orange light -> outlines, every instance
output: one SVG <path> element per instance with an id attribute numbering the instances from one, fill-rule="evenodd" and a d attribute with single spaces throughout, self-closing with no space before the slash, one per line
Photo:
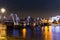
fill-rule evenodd
<path id="1" fill-rule="evenodd" d="M 22 31 L 23 35 L 23 38 L 26 38 L 26 31 L 25 27 Z"/>

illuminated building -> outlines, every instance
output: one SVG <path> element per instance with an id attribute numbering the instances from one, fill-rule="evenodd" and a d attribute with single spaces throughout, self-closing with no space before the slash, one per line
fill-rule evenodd
<path id="1" fill-rule="evenodd" d="M 55 16 L 51 18 L 50 17 L 51 22 L 57 21 L 56 22 L 58 23 L 59 18 L 60 20 L 60 16 L 58 15 L 56 16 Z"/>

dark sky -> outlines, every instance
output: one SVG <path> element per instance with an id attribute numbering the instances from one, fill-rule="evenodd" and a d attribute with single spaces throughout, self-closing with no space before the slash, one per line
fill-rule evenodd
<path id="1" fill-rule="evenodd" d="M 28 17 L 26 16 L 30 15 L 34 17 L 39 17 L 37 16 L 42 17 L 42 16 L 45 17 L 49 17 L 57 15 L 60 15 L 60 0 L 0 0 L 0 8 L 3 7 L 5 7 L 11 14 L 11 12 L 19 14 L 20 17 Z"/>

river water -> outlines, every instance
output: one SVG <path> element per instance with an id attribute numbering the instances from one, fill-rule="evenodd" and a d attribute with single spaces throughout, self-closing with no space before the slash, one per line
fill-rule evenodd
<path id="1" fill-rule="evenodd" d="M 6 25 L 5 27 L 4 25 L 5 29 L 1 27 L 0 30 L 0 39 L 3 40 L 60 40 L 60 26 L 49 26 L 37 27 L 32 29 L 28 28 L 18 29 L 12 29 L 6 30 Z"/>

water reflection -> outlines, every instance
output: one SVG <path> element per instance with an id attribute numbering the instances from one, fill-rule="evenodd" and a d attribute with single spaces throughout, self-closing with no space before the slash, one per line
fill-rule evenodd
<path id="1" fill-rule="evenodd" d="M 18 37 L 19 35 L 19 30 L 14 29 L 13 32 L 13 36 Z"/>
<path id="2" fill-rule="evenodd" d="M 27 29 L 23 29 L 23 38 L 25 38 L 31 40 L 59 40 L 60 38 L 59 39 L 60 35 L 60 31 L 58 30 L 60 30 L 60 26 L 47 26 L 43 27 L 36 27 L 36 28 L 32 30 L 28 28 Z"/>
<path id="3" fill-rule="evenodd" d="M 27 28 L 23 28 L 19 30 L 20 29 L 8 29 L 7 31 L 6 27 L 8 26 L 2 26 L 1 24 L 0 29 L 0 40 L 59 40 L 60 38 L 60 26 L 48 26 L 38 27 L 33 28 L 35 29 Z"/>
<path id="4" fill-rule="evenodd" d="M 48 27 L 47 25 L 45 28 L 44 36 L 45 34 L 45 40 L 52 40 L 52 37 L 51 26 Z"/>
<path id="5" fill-rule="evenodd" d="M 23 30 L 22 28 L 23 38 L 26 38 L 26 29 L 24 28 Z"/>
<path id="6" fill-rule="evenodd" d="M 60 40 L 60 26 L 53 26 L 52 28 L 53 40 Z"/>
<path id="7" fill-rule="evenodd" d="M 7 40 L 6 31 L 6 25 L 4 25 L 0 24 L 0 40 Z"/>

